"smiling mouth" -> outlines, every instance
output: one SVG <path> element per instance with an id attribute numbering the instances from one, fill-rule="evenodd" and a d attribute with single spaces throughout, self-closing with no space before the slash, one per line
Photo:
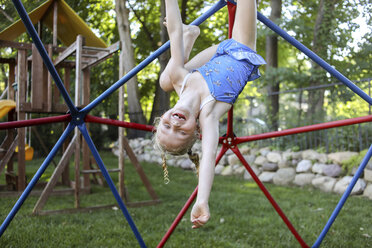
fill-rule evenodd
<path id="1" fill-rule="evenodd" d="M 182 114 L 178 113 L 174 113 L 172 116 L 175 118 L 182 120 L 186 120 L 186 117 Z"/>

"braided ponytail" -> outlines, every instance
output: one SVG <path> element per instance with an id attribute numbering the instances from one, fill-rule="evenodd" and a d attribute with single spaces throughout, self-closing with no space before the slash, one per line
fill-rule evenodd
<path id="1" fill-rule="evenodd" d="M 168 171 L 166 161 L 166 157 L 164 153 L 163 152 L 161 156 L 162 158 L 162 166 L 163 172 L 164 176 L 163 174 L 164 183 L 167 184 L 170 182 L 169 175 L 168 176 Z"/>
<path id="2" fill-rule="evenodd" d="M 189 158 L 195 165 L 196 171 L 198 176 L 199 174 L 199 157 L 198 153 L 193 153 L 191 149 L 189 149 L 187 153 L 188 153 Z"/>

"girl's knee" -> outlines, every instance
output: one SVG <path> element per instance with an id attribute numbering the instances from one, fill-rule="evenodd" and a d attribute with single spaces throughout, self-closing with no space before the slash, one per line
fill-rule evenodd
<path id="1" fill-rule="evenodd" d="M 165 69 L 161 74 L 159 80 L 160 87 L 165 91 L 167 92 L 172 90 L 173 88 L 171 80 L 169 75 L 167 71 Z"/>

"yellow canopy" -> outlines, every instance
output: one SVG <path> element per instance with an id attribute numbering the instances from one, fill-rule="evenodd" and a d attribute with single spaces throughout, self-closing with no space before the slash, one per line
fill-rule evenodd
<path id="1" fill-rule="evenodd" d="M 85 45 L 95 47 L 99 47 L 106 48 L 107 46 L 101 39 L 97 37 L 84 21 L 78 16 L 70 6 L 68 6 L 64 0 L 48 0 L 37 8 L 30 12 L 29 16 L 33 24 L 35 24 L 41 20 L 43 24 L 47 26 L 51 30 L 53 30 L 53 3 L 57 2 L 58 6 L 57 37 L 64 45 L 68 46 L 72 44 L 76 39 L 77 35 L 82 34 L 85 38 Z M 18 20 L 0 33 L 0 39 L 5 40 L 13 41 L 23 33 L 27 31 L 21 20 Z"/>

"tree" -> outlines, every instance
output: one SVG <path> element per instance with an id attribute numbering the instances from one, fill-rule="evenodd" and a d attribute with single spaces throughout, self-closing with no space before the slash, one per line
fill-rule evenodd
<path id="1" fill-rule="evenodd" d="M 328 46 L 332 40 L 331 33 L 333 31 L 333 27 L 332 23 L 335 17 L 334 9 L 339 0 L 331 0 L 327 1 L 323 0 L 320 0 L 316 21 L 314 27 L 313 41 L 312 50 L 321 57 L 327 57 Z M 322 122 L 324 118 L 324 111 L 323 107 L 324 103 L 324 89 L 315 90 L 309 91 L 309 97 L 308 99 L 309 109 L 307 113 L 309 119 L 316 120 Z M 317 86 L 327 81 L 326 72 L 316 63 L 312 62 L 312 70 L 311 68 L 312 75 L 310 78 L 310 86 Z"/>
<path id="2" fill-rule="evenodd" d="M 268 114 L 269 124 L 272 130 L 278 130 L 279 126 L 279 94 L 272 94 L 275 92 L 279 92 L 280 87 L 280 83 L 277 76 L 273 73 L 273 77 L 268 77 L 269 82 L 267 87 L 268 97 Z M 266 60 L 267 66 L 266 64 L 267 71 L 273 68 L 278 68 L 278 38 L 277 34 L 271 32 L 271 33 L 266 36 Z M 270 20 L 274 22 L 281 18 L 282 4 L 282 0 L 271 0 L 270 3 L 271 9 Z"/>
<path id="3" fill-rule="evenodd" d="M 122 46 L 122 51 L 125 55 L 124 64 L 124 71 L 129 72 L 134 66 L 134 52 L 133 52 L 131 36 L 129 20 L 129 11 L 126 6 L 126 1 L 115 0 L 115 8 L 117 15 L 117 19 L 119 34 Z M 137 77 L 134 77 L 127 82 L 127 88 L 129 116 L 131 121 L 136 123 L 145 124 L 146 122 L 140 103 L 140 99 L 139 95 Z M 131 137 L 135 136 L 135 134 L 131 132 L 127 135 Z"/>

